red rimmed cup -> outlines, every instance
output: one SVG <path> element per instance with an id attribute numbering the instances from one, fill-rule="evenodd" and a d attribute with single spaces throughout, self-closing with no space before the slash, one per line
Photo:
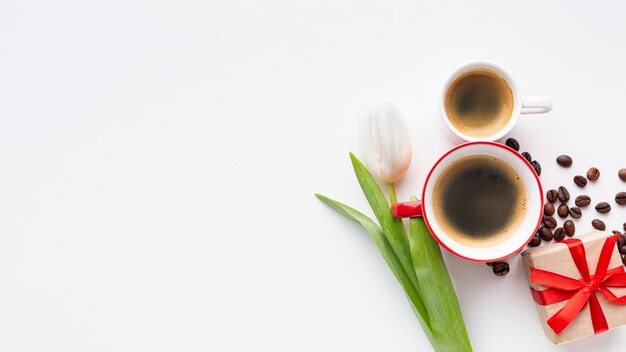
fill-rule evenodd
<path id="1" fill-rule="evenodd" d="M 482 262 L 490 262 L 499 260 L 509 257 L 518 252 L 531 240 L 541 224 L 543 213 L 543 192 L 540 180 L 529 162 L 515 151 L 501 144 L 490 142 L 469 142 L 455 147 L 446 153 L 437 161 L 428 174 L 423 188 L 421 201 L 393 204 L 392 209 L 393 216 L 398 218 L 422 216 L 434 238 L 446 249 L 457 256 L 471 261 Z M 525 188 L 527 197 L 526 202 L 527 209 L 523 218 L 517 227 L 504 241 L 493 245 L 485 246 L 473 246 L 462 243 L 450 236 L 443 230 L 434 213 L 432 201 L 435 184 L 445 169 L 457 160 L 474 155 L 484 155 L 496 157 L 512 167 L 520 178 Z"/>

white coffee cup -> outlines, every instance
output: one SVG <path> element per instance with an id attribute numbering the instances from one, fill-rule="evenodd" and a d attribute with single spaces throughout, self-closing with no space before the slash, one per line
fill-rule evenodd
<path id="1" fill-rule="evenodd" d="M 538 97 L 522 97 L 516 85 L 509 74 L 501 68 L 493 64 L 485 62 L 473 62 L 465 65 L 454 71 L 444 84 L 441 95 L 440 109 L 442 118 L 448 129 L 459 138 L 466 141 L 495 141 L 505 136 L 512 130 L 521 114 L 532 114 L 545 113 L 552 110 L 552 101 L 550 98 Z M 448 116 L 445 105 L 447 92 L 453 82 L 461 76 L 469 72 L 478 70 L 483 71 L 488 71 L 503 79 L 511 90 L 513 98 L 513 107 L 510 118 L 505 126 L 496 132 L 490 135 L 482 137 L 471 136 L 464 133 L 455 127 Z"/>

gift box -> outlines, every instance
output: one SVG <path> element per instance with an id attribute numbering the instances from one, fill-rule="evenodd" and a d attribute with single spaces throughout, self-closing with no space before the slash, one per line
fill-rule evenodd
<path id="1" fill-rule="evenodd" d="M 626 273 L 616 246 L 617 236 L 606 232 L 595 231 L 585 235 L 546 245 L 529 249 L 522 252 L 522 257 L 529 276 L 531 294 L 536 305 L 543 328 L 548 338 L 555 344 L 559 344 L 606 331 L 626 323 Z"/>

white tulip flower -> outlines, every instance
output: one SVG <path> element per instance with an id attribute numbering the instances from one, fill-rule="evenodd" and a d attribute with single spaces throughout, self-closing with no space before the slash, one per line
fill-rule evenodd
<path id="1" fill-rule="evenodd" d="M 392 184 L 398 181 L 406 172 L 411 162 L 412 156 L 412 146 L 408 131 L 401 115 L 395 106 L 389 103 L 384 103 L 377 106 L 368 114 L 361 119 L 359 129 L 359 137 L 360 151 L 365 164 L 372 175 L 387 184 Z"/>

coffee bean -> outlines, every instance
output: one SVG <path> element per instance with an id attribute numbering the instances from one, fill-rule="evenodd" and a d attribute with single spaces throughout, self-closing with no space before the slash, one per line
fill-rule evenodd
<path id="1" fill-rule="evenodd" d="M 548 202 L 553 203 L 558 199 L 558 194 L 557 190 L 553 189 L 550 189 L 552 190 L 547 191 L 546 195 Z"/>
<path id="2" fill-rule="evenodd" d="M 619 252 L 622 254 L 626 254 L 626 245 L 621 245 L 623 246 L 619 247 Z"/>
<path id="3" fill-rule="evenodd" d="M 626 168 L 623 168 L 618 171 L 618 176 L 622 181 L 626 182 Z"/>
<path id="4" fill-rule="evenodd" d="M 626 255 L 622 257 L 623 266 L 624 264 L 626 267 Z"/>
<path id="5" fill-rule="evenodd" d="M 622 247 L 625 243 L 626 245 L 626 239 L 624 235 L 623 234 L 619 234 L 618 237 L 616 244 L 617 242 L 617 247 Z"/>
<path id="6" fill-rule="evenodd" d="M 583 188 L 585 187 L 587 183 L 587 179 L 584 176 L 578 175 L 574 177 L 574 183 L 579 187 Z"/>
<path id="7" fill-rule="evenodd" d="M 557 210 L 557 213 L 559 217 L 564 218 L 568 216 L 569 211 L 569 207 L 565 204 L 560 204 Z"/>
<path id="8" fill-rule="evenodd" d="M 566 232 L 565 231 L 562 227 L 559 227 L 555 229 L 554 234 L 554 240 L 559 241 L 560 241 L 564 240 L 566 236 Z"/>
<path id="9" fill-rule="evenodd" d="M 561 155 L 557 157 L 556 161 L 560 166 L 565 167 L 570 167 L 572 164 L 572 159 L 570 156 L 566 155 Z"/>
<path id="10" fill-rule="evenodd" d="M 517 140 L 513 138 L 508 138 L 505 143 L 507 146 L 516 151 L 519 151 L 520 146 Z"/>
<path id="11" fill-rule="evenodd" d="M 624 222 L 623 227 L 623 228 L 626 234 L 626 222 Z"/>
<path id="12" fill-rule="evenodd" d="M 559 227 L 560 228 L 556 228 L 554 232 L 554 239 L 557 241 L 561 241 L 565 239 L 566 233 L 563 228 Z"/>
<path id="13" fill-rule="evenodd" d="M 573 221 L 571 220 L 566 220 L 563 225 L 563 227 L 567 236 L 572 237 L 575 233 L 575 225 Z"/>
<path id="14" fill-rule="evenodd" d="M 494 262 L 486 262 L 486 265 L 488 266 L 492 266 L 496 263 Z"/>
<path id="15" fill-rule="evenodd" d="M 554 217 L 550 216 L 546 216 L 543 220 L 545 226 L 546 226 L 551 229 L 555 228 L 557 224 L 557 223 Z"/>
<path id="16" fill-rule="evenodd" d="M 530 154 L 531 153 L 526 152 L 522 152 L 521 154 L 529 163 L 532 162 L 532 158 Z"/>
<path id="17" fill-rule="evenodd" d="M 592 226 L 596 229 L 602 231 L 603 231 L 606 229 L 606 225 L 602 221 L 598 219 L 594 219 L 593 221 L 592 219 Z"/>
<path id="18" fill-rule="evenodd" d="M 535 171 L 538 176 L 542 175 L 541 174 L 541 165 L 535 160 L 534 159 L 531 163 L 531 165 Z"/>
<path id="19" fill-rule="evenodd" d="M 620 192 L 616 194 L 615 198 L 615 202 L 620 205 L 625 205 L 626 203 L 626 192 Z"/>
<path id="20" fill-rule="evenodd" d="M 553 234 L 549 227 L 543 226 L 539 229 L 539 236 L 545 241 L 551 241 L 553 238 Z"/>
<path id="21" fill-rule="evenodd" d="M 591 181 L 597 181 L 600 176 L 600 171 L 595 167 L 591 167 L 587 172 L 586 177 Z"/>
<path id="22" fill-rule="evenodd" d="M 591 199 L 589 196 L 585 195 L 579 195 L 575 200 L 575 202 L 576 206 L 581 207 L 586 207 L 591 203 Z"/>
<path id="23" fill-rule="evenodd" d="M 610 204 L 606 202 L 599 202 L 595 207 L 596 211 L 597 211 L 600 213 L 606 213 L 610 212 L 611 208 Z"/>
<path id="24" fill-rule="evenodd" d="M 540 245 L 542 240 L 540 236 L 536 234 L 532 237 L 532 238 L 528 244 L 528 246 L 532 247 L 536 247 Z"/>
<path id="25" fill-rule="evenodd" d="M 509 264 L 506 262 L 495 262 L 493 266 L 493 271 L 496 276 L 504 276 L 508 274 L 509 272 Z"/>
<path id="26" fill-rule="evenodd" d="M 563 186 L 559 186 L 558 191 L 558 197 L 561 202 L 565 203 L 570 200 L 570 195 L 567 189 Z"/>
<path id="27" fill-rule="evenodd" d="M 577 207 L 571 207 L 569 211 L 570 216 L 575 219 L 579 219 L 582 215 L 582 210 Z"/>
<path id="28" fill-rule="evenodd" d="M 544 215 L 548 216 L 552 216 L 555 212 L 555 209 L 553 204 L 551 203 L 545 203 L 544 206 Z"/>

